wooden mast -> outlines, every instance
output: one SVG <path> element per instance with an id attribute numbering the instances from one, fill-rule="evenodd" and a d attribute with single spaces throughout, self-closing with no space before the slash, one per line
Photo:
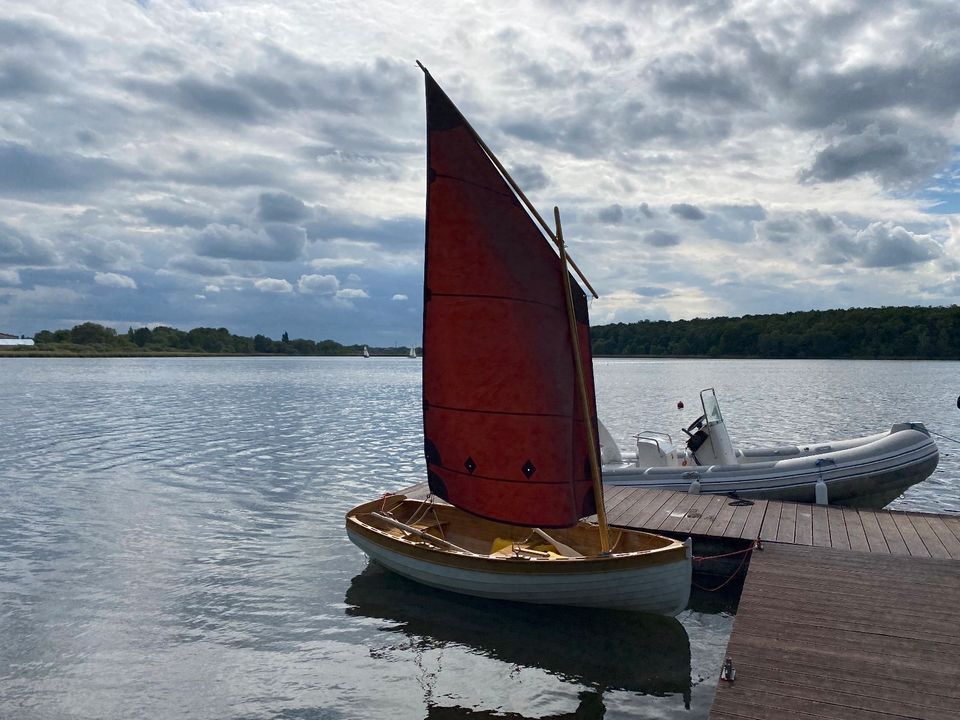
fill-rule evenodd
<path id="1" fill-rule="evenodd" d="M 557 245 L 558 245 L 565 292 L 565 299 L 573 349 L 576 374 L 584 424 L 587 432 L 588 450 L 600 535 L 601 552 L 605 554 L 610 553 L 609 532 L 605 509 L 601 475 L 597 454 L 583 365 L 580 349 L 579 334 L 577 329 L 571 285 L 567 265 L 567 258 L 560 219 L 559 209 L 555 206 L 554 211 Z"/>

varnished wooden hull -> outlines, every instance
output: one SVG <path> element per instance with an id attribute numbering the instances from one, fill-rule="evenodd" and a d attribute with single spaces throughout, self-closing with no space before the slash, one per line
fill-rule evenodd
<path id="1" fill-rule="evenodd" d="M 445 529 L 444 536 L 468 552 L 447 550 L 378 522 L 370 513 L 390 510 L 400 519 L 412 517 L 421 501 L 397 501 L 396 496 L 359 506 L 346 515 L 347 536 L 373 560 L 403 576 L 432 587 L 474 596 L 520 602 L 627 610 L 674 615 L 686 607 L 690 592 L 691 566 L 689 548 L 682 543 L 645 532 L 623 531 L 609 556 L 600 556 L 594 543 L 597 529 L 584 523 L 575 528 L 549 531 L 556 539 L 584 552 L 584 557 L 530 557 L 489 555 L 493 538 L 521 540 L 531 535 L 531 530 L 478 519 L 450 506 L 439 506 L 430 511 Z"/>

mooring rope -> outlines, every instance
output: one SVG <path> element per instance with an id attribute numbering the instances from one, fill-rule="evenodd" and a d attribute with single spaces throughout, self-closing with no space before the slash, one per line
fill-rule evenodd
<path id="1" fill-rule="evenodd" d="M 938 433 L 928 429 L 928 432 L 933 435 L 949 440 L 956 443 L 960 444 L 960 440 Z"/>
<path id="2" fill-rule="evenodd" d="M 748 548 L 723 554 L 711 556 L 695 556 L 692 558 L 693 562 L 702 562 L 708 560 L 712 560 L 739 555 L 743 555 L 741 561 L 733 573 L 719 585 L 713 588 L 707 588 L 692 582 L 693 587 L 706 592 L 715 592 L 720 590 L 730 583 L 738 575 L 754 549 L 763 549 L 759 540 L 754 540 Z"/>

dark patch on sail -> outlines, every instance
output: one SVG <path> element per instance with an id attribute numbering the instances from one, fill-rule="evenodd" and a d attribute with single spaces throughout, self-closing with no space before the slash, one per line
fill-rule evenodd
<path id="1" fill-rule="evenodd" d="M 596 514 L 597 510 L 596 499 L 593 487 L 591 486 L 584 496 L 583 505 L 581 509 L 582 517 L 586 517 L 590 515 Z"/>
<path id="2" fill-rule="evenodd" d="M 526 478 L 530 478 L 536 470 L 536 468 L 532 462 L 532 461 L 528 459 L 521 469 Z"/>
<path id="3" fill-rule="evenodd" d="M 427 169 L 427 180 L 428 184 L 433 183 L 437 178 L 437 173 L 432 167 Z"/>
<path id="4" fill-rule="evenodd" d="M 463 125 L 464 121 L 459 112 L 443 91 L 428 73 L 426 79 L 427 123 L 428 132 L 450 130 Z"/>
<path id="5" fill-rule="evenodd" d="M 473 458 L 468 456 L 468 457 L 464 463 L 464 466 L 471 475 L 475 470 L 477 466 Z"/>
<path id="6" fill-rule="evenodd" d="M 429 439 L 425 439 L 424 446 L 425 457 L 428 464 L 442 465 L 440 453 L 433 442 Z"/>
<path id="7" fill-rule="evenodd" d="M 436 473 L 432 471 L 428 471 L 428 486 L 432 494 L 443 499 L 448 499 L 446 485 L 440 476 Z"/>

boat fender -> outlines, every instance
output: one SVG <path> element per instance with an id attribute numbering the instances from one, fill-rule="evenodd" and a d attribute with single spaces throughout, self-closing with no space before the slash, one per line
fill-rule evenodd
<path id="1" fill-rule="evenodd" d="M 828 488 L 823 479 L 823 466 L 833 466 L 836 464 L 832 459 L 824 458 L 816 460 L 815 464 L 819 472 L 819 477 L 815 487 L 815 500 L 817 505 L 828 506 Z"/>
<path id="2" fill-rule="evenodd" d="M 822 478 L 819 478 L 815 486 L 815 494 L 816 504 L 824 506 L 828 505 L 828 489 L 826 484 Z"/>

